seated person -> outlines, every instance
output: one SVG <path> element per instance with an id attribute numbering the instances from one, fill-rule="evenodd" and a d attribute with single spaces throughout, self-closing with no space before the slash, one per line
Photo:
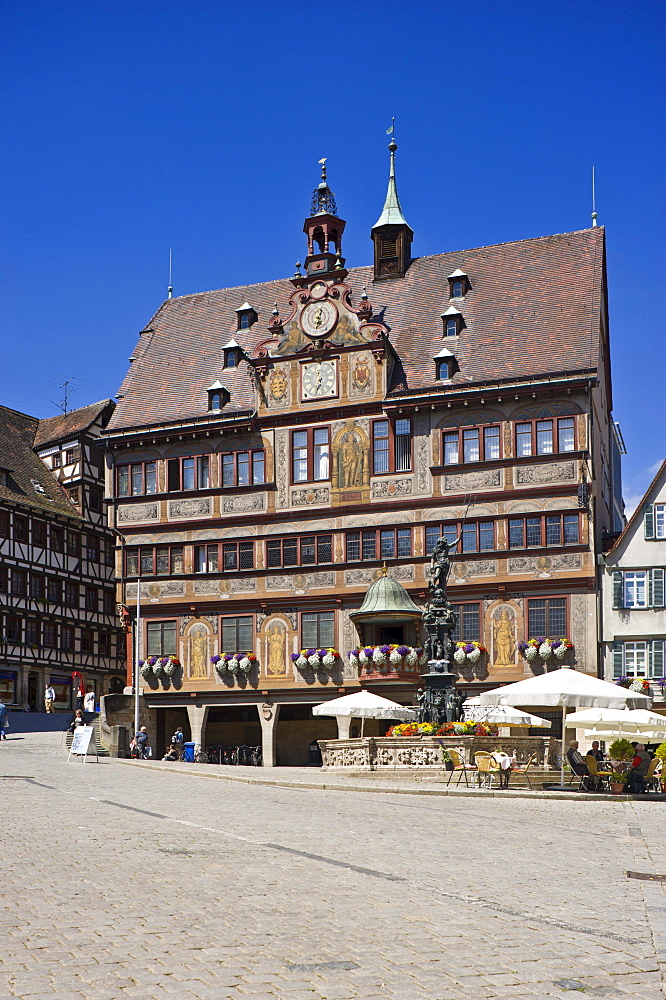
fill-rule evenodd
<path id="1" fill-rule="evenodd" d="M 592 744 L 592 748 L 587 752 L 586 756 L 592 756 L 596 759 L 599 764 L 603 764 L 605 760 L 604 753 L 600 750 L 599 741 L 595 740 Z"/>
<path id="2" fill-rule="evenodd" d="M 636 745 L 636 754 L 632 761 L 632 765 L 627 775 L 627 780 L 625 789 L 634 794 L 639 794 L 646 791 L 645 779 L 651 763 L 651 758 L 645 747 L 641 742 Z"/>
<path id="3" fill-rule="evenodd" d="M 77 709 L 74 717 L 69 727 L 69 732 L 74 733 L 75 729 L 86 725 L 85 719 L 83 713 L 81 709 Z"/>
<path id="4" fill-rule="evenodd" d="M 178 747 L 173 743 L 167 750 L 163 758 L 164 761 L 177 761 L 179 757 Z"/>
<path id="5" fill-rule="evenodd" d="M 566 757 L 572 771 L 579 776 L 589 776 L 589 770 L 578 749 L 579 745 L 578 741 L 574 740 L 569 742 L 569 748 L 566 753 Z"/>

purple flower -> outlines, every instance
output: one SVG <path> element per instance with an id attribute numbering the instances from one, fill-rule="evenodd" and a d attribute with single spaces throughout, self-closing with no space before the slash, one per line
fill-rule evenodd
<path id="1" fill-rule="evenodd" d="M 145 664 L 145 660 L 141 659 L 139 659 L 138 663 L 139 667 L 143 666 Z"/>
<path id="2" fill-rule="evenodd" d="M 559 648 L 562 644 L 562 640 L 558 639 L 554 639 L 556 640 L 551 641 L 551 649 L 555 649 Z"/>
<path id="3" fill-rule="evenodd" d="M 148 658 L 148 663 L 150 666 L 154 666 L 158 659 L 158 657 L 154 655 Z"/>
<path id="4" fill-rule="evenodd" d="M 403 657 L 407 655 L 410 651 L 408 646 L 403 645 L 399 645 L 397 648 L 397 652 Z"/>
<path id="5" fill-rule="evenodd" d="M 475 647 L 473 643 L 467 643 L 464 648 L 465 653 L 468 654 L 474 651 Z"/>
<path id="6" fill-rule="evenodd" d="M 374 648 L 372 647 L 365 647 L 364 650 L 365 655 L 369 658 L 371 658 L 374 652 Z"/>
<path id="7" fill-rule="evenodd" d="M 215 654 L 210 657 L 210 661 L 214 664 L 216 664 L 222 658 L 217 654 Z"/>
<path id="8" fill-rule="evenodd" d="M 391 649 L 390 645 L 386 644 L 380 647 L 380 651 L 386 655 L 390 654 L 391 650 Z"/>
<path id="9" fill-rule="evenodd" d="M 232 658 L 233 660 L 233 655 L 229 653 L 225 653 L 224 656 L 225 661 L 229 662 Z"/>
<path id="10" fill-rule="evenodd" d="M 300 656 L 300 653 L 292 653 L 291 655 L 291 659 L 294 663 Z"/>
<path id="11" fill-rule="evenodd" d="M 328 651 L 326 648 L 322 648 L 318 650 L 317 651 L 317 655 L 318 654 L 320 658 L 322 658 L 327 655 Z"/>
<path id="12" fill-rule="evenodd" d="M 349 658 L 353 657 L 357 657 L 358 658 L 360 650 L 358 649 L 354 649 L 349 652 L 348 656 Z"/>
<path id="13" fill-rule="evenodd" d="M 524 641 L 520 641 L 518 644 L 518 649 L 520 653 L 524 653 L 525 651 L 528 647 L 528 642 Z"/>
<path id="14" fill-rule="evenodd" d="M 306 654 L 307 657 L 315 655 L 318 651 L 314 648 L 310 648 L 312 649 L 307 649 Z"/>

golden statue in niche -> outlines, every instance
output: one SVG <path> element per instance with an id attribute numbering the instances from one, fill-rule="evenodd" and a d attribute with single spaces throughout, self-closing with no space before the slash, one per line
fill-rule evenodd
<path id="1" fill-rule="evenodd" d="M 364 453 L 353 431 L 349 430 L 343 435 L 338 457 L 339 467 L 338 473 L 340 487 L 345 488 L 363 486 L 363 467 Z"/>
<path id="2" fill-rule="evenodd" d="M 208 634 L 204 626 L 197 626 L 190 633 L 189 639 L 190 659 L 190 676 L 193 678 L 204 678 L 208 676 Z"/>
<path id="3" fill-rule="evenodd" d="M 286 675 L 285 654 L 285 630 L 276 622 L 269 627 L 266 634 L 268 647 L 267 670 L 267 675 L 271 676 Z"/>
<path id="4" fill-rule="evenodd" d="M 514 666 L 515 644 L 514 621 L 510 616 L 506 608 L 503 607 L 499 615 L 495 620 L 494 629 L 494 667 Z"/>

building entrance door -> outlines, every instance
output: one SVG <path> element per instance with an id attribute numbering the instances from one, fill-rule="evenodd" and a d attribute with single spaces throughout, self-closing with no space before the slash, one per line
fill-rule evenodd
<path id="1" fill-rule="evenodd" d="M 28 698 L 29 710 L 32 712 L 38 711 L 38 675 L 32 671 L 28 676 Z"/>

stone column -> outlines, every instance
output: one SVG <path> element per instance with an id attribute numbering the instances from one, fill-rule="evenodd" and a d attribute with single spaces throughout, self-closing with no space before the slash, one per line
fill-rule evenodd
<path id="1" fill-rule="evenodd" d="M 200 747 L 204 745 L 204 735 L 209 706 L 195 706 L 188 705 L 187 710 L 191 733 L 191 740 L 195 743 L 196 747 Z"/>
<path id="2" fill-rule="evenodd" d="M 279 714 L 279 704 L 267 702 L 257 706 L 262 732 L 262 745 L 263 767 L 272 767 L 276 766 L 276 747 L 277 725 Z"/>
<path id="3" fill-rule="evenodd" d="M 335 716 L 338 728 L 338 739 L 350 739 L 351 716 Z"/>

